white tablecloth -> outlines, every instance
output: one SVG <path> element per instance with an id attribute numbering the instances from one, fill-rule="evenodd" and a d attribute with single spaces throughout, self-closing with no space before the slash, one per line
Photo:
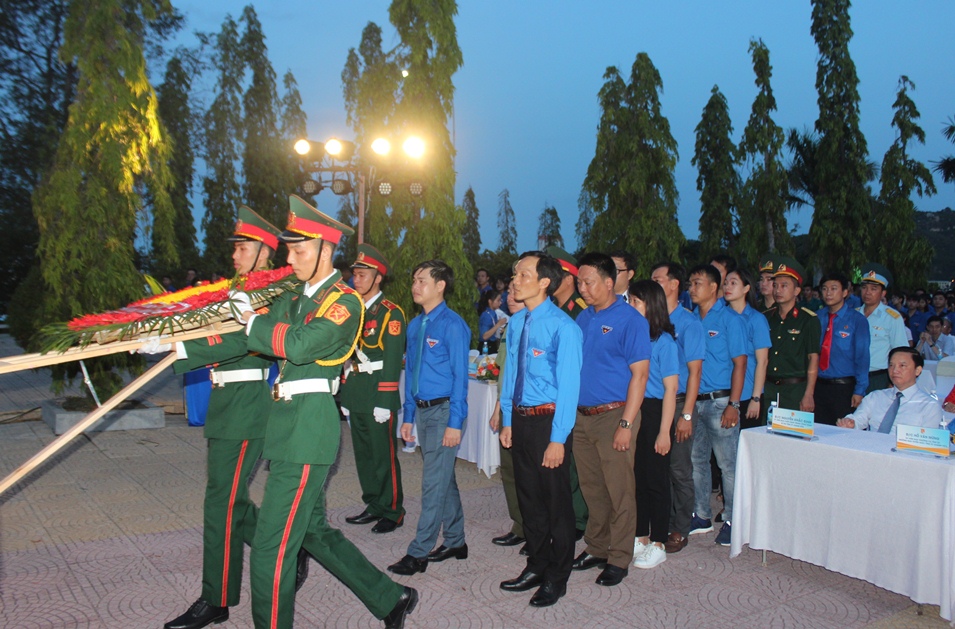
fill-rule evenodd
<path id="1" fill-rule="evenodd" d="M 809 441 L 767 433 L 765 427 L 741 431 L 736 470 L 731 556 L 737 556 L 745 543 L 752 548 L 769 550 L 866 581 L 906 596 L 918 603 L 939 605 L 942 618 L 955 619 L 955 461 L 891 452 L 895 436 L 816 425 L 817 440 Z"/>

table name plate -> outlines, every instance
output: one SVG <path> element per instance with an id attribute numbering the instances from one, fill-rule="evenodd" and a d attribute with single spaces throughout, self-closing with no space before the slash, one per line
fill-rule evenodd
<path id="1" fill-rule="evenodd" d="M 923 454 L 947 458 L 951 455 L 950 446 L 951 435 L 947 429 L 941 428 L 930 428 L 898 424 L 896 428 L 896 451 L 902 452 Z"/>
<path id="2" fill-rule="evenodd" d="M 769 425 L 772 432 L 778 434 L 799 437 L 805 439 L 812 439 L 814 432 L 814 413 L 776 407 L 770 409 Z"/>

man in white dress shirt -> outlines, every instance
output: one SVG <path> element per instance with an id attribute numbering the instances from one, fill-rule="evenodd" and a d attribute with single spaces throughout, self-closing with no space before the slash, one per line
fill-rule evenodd
<path id="1" fill-rule="evenodd" d="M 893 426 L 899 424 L 938 428 L 942 420 L 942 407 L 937 399 L 917 386 L 916 381 L 922 370 L 925 361 L 916 349 L 906 347 L 898 347 L 891 350 L 889 357 L 889 377 L 894 386 L 890 388 L 878 390 L 866 395 L 859 407 L 852 413 L 837 421 L 837 426 L 877 432 L 889 432 Z M 895 418 L 889 417 L 890 410 L 898 397 L 899 403 Z M 892 421 L 893 425 L 886 430 L 879 430 L 884 420 Z"/>

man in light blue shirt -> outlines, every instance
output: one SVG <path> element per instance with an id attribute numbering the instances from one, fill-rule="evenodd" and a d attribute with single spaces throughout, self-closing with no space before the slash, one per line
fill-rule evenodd
<path id="1" fill-rule="evenodd" d="M 861 296 L 864 305 L 857 310 L 867 318 L 870 332 L 868 387 L 866 393 L 886 388 L 890 385 L 888 374 L 888 354 L 893 348 L 907 346 L 908 342 L 905 332 L 905 322 L 900 312 L 884 304 L 883 299 L 893 277 L 886 268 L 875 263 L 870 263 L 862 267 Z"/>
<path id="2" fill-rule="evenodd" d="M 549 299 L 562 280 L 561 263 L 542 251 L 523 253 L 516 266 L 512 285 L 515 297 L 526 306 L 512 318 L 501 396 L 502 428 L 500 438 L 504 448 L 512 447 L 517 493 L 527 542 L 528 558 L 526 567 L 517 578 L 501 583 L 501 588 L 508 591 L 523 591 L 541 585 L 529 603 L 537 608 L 553 605 L 564 595 L 574 556 L 575 520 L 571 494 L 569 464 L 572 445 L 571 433 L 575 424 L 582 357 L 582 332 L 573 320 Z"/>

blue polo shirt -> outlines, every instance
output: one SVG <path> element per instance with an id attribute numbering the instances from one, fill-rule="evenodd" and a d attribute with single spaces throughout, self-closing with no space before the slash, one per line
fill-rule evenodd
<path id="1" fill-rule="evenodd" d="M 932 315 L 927 312 L 923 312 L 913 308 L 909 316 L 909 326 L 916 341 L 923 331 L 925 331 L 928 318 Z"/>
<path id="2" fill-rule="evenodd" d="M 610 306 L 597 313 L 591 305 L 578 315 L 576 322 L 583 334 L 583 366 L 578 404 L 582 406 L 594 406 L 617 401 L 625 401 L 631 376 L 630 365 L 645 360 L 649 361 L 651 354 L 648 322 L 640 313 L 620 299 L 615 299 Z"/>
<path id="3" fill-rule="evenodd" d="M 756 350 L 772 347 L 768 319 L 762 314 L 746 303 L 743 313 L 739 313 L 745 323 L 747 334 L 747 366 L 743 389 L 741 395 L 741 400 L 749 400 L 752 396 L 755 378 L 756 362 Z"/>
<path id="4" fill-rule="evenodd" d="M 714 391 L 731 389 L 733 366 L 733 358 L 747 355 L 747 334 L 744 319 L 728 306 L 723 299 L 718 299 L 704 318 L 700 318 L 699 307 L 694 313 L 700 321 L 703 328 L 706 350 L 702 368 L 700 393 L 709 393 Z"/>
<path id="5" fill-rule="evenodd" d="M 663 382 L 664 378 L 679 374 L 680 369 L 679 348 L 677 343 L 670 334 L 664 332 L 655 340 L 651 342 L 651 353 L 648 382 L 647 383 L 645 397 L 662 400 L 666 391 Z"/>
<path id="6" fill-rule="evenodd" d="M 688 363 L 698 360 L 702 361 L 705 357 L 705 337 L 702 325 L 698 316 L 679 304 L 670 314 L 670 320 L 676 330 L 676 339 L 679 350 L 679 379 L 678 394 L 685 394 L 689 375 Z"/>
<path id="7" fill-rule="evenodd" d="M 403 423 L 414 423 L 416 407 L 415 400 L 430 400 L 443 397 L 450 397 L 450 412 L 448 428 L 461 429 L 467 416 L 468 365 L 471 331 L 463 319 L 443 301 L 428 314 L 428 322 L 424 332 L 421 366 L 419 374 L 419 390 L 416 398 L 412 393 L 413 375 L 418 359 L 418 346 L 424 314 L 418 315 L 407 325 L 406 366 L 404 414 Z"/>
<path id="8" fill-rule="evenodd" d="M 571 318 L 549 300 L 545 300 L 530 313 L 526 308 L 514 315 L 509 324 L 510 330 L 506 347 L 506 358 L 501 395 L 502 424 L 511 427 L 513 405 L 535 406 L 555 403 L 555 413 L 551 429 L 550 442 L 565 443 L 575 423 L 582 361 L 582 332 Z M 525 325 L 528 325 L 528 340 L 524 362 L 525 374 L 522 400 L 513 399 L 519 363 L 519 342 Z"/>
<path id="9" fill-rule="evenodd" d="M 483 337 L 485 333 L 491 329 L 496 324 L 499 317 L 495 311 L 491 308 L 487 308 L 480 314 L 479 321 L 479 337 L 478 339 L 479 345 L 486 341 Z M 496 340 L 500 338 L 501 329 L 498 332 L 487 340 Z"/>
<path id="10" fill-rule="evenodd" d="M 870 333 L 868 321 L 865 316 L 854 309 L 845 301 L 833 320 L 833 334 L 828 368 L 824 370 L 820 369 L 818 376 L 822 378 L 838 378 L 855 377 L 856 382 L 853 394 L 864 396 L 868 385 L 868 376 L 870 361 Z M 816 313 L 821 326 L 820 349 L 829 325 L 830 313 L 828 308 L 823 308 Z"/>

